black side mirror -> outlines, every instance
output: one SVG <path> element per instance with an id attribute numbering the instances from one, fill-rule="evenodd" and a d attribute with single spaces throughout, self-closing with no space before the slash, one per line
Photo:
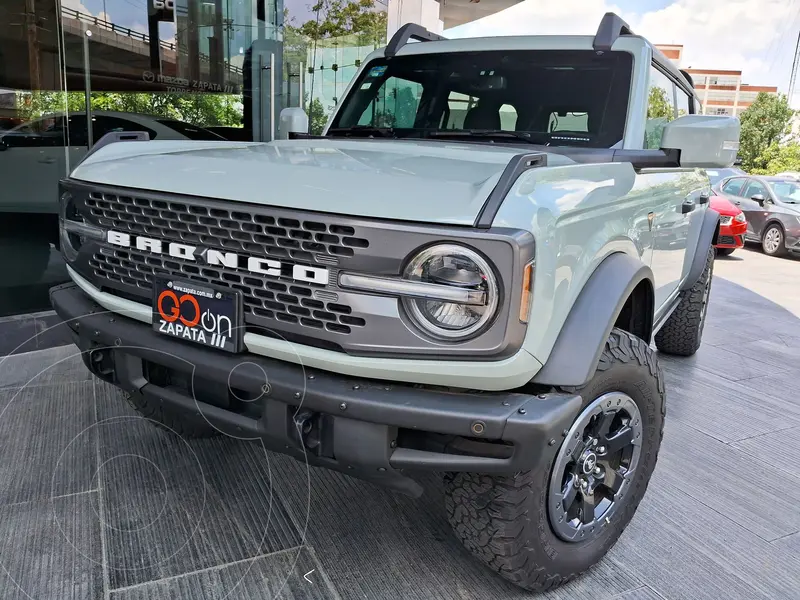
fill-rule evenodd
<path id="1" fill-rule="evenodd" d="M 764 206 L 765 202 L 765 197 L 761 194 L 756 194 L 751 197 L 753 201 L 757 202 L 760 206 Z"/>

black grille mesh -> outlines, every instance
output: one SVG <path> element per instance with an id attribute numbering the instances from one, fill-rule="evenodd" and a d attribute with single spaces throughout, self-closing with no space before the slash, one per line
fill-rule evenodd
<path id="1" fill-rule="evenodd" d="M 238 206 L 234 209 L 210 206 L 182 199 L 178 200 L 150 198 L 136 193 L 130 195 L 91 191 L 85 202 L 90 215 L 101 225 L 121 232 L 246 254 L 307 262 L 336 263 L 339 257 L 349 257 L 370 245 L 367 239 L 357 237 L 355 228 L 348 225 L 329 224 L 319 219 L 288 218 L 270 214 L 269 208 Z M 339 334 L 350 334 L 352 327 L 364 327 L 364 318 L 353 315 L 351 307 L 343 303 L 325 299 L 324 287 L 267 279 L 226 267 L 205 265 L 131 249 L 102 248 L 91 257 L 90 266 L 96 276 L 142 290 L 140 295 L 149 299 L 154 276 L 177 277 L 242 290 L 246 323 L 270 325 L 263 320 L 276 321 Z"/>
<path id="2" fill-rule="evenodd" d="M 244 307 L 247 321 L 252 322 L 256 320 L 247 316 L 295 324 L 314 329 L 323 329 L 333 333 L 349 334 L 352 327 L 362 327 L 366 324 L 363 318 L 352 315 L 352 309 L 344 303 L 320 300 L 318 287 L 296 283 L 289 283 L 257 277 L 224 267 L 192 264 L 188 262 L 129 249 L 103 248 L 92 256 L 90 266 L 96 276 L 115 282 L 139 288 L 149 298 L 155 276 L 174 277 L 237 289 L 243 292 Z"/>
<path id="3" fill-rule="evenodd" d="M 87 208 L 99 224 L 116 230 L 168 240 L 276 258 L 291 258 L 299 261 L 314 262 L 314 255 L 328 255 L 332 257 L 351 257 L 357 250 L 369 247 L 368 240 L 358 237 L 354 228 L 346 225 L 329 225 L 323 221 L 274 217 L 268 213 L 268 209 L 253 211 L 246 208 L 234 210 L 210 207 L 183 201 L 161 200 L 138 196 L 93 192 L 86 200 Z"/>

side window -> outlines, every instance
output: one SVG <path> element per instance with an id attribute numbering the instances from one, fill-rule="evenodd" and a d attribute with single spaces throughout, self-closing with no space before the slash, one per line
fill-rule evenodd
<path id="1" fill-rule="evenodd" d="M 70 115 L 67 120 L 68 137 L 70 146 L 88 146 L 87 127 L 87 123 L 85 115 Z"/>
<path id="2" fill-rule="evenodd" d="M 422 93 L 422 84 L 395 77 L 388 77 L 381 86 L 375 98 L 367 107 L 358 121 L 358 125 L 381 127 L 413 128 L 415 123 L 417 111 Z"/>
<path id="3" fill-rule="evenodd" d="M 679 86 L 675 86 L 676 100 L 677 115 L 678 117 L 690 114 L 690 104 L 691 100 L 689 95 Z"/>
<path id="4" fill-rule="evenodd" d="M 56 116 L 46 116 L 39 119 L 28 122 L 13 128 L 0 134 L 0 148 L 25 147 L 48 147 L 64 145 L 63 132 L 63 127 L 57 125 L 64 119 Z"/>
<path id="5" fill-rule="evenodd" d="M 741 195 L 747 198 L 751 198 L 755 195 L 760 194 L 764 196 L 765 199 L 770 197 L 765 185 L 760 182 L 753 180 L 747 187 L 745 193 Z"/>
<path id="6" fill-rule="evenodd" d="M 733 195 L 741 196 L 742 188 L 746 181 L 746 179 L 742 178 L 736 178 L 732 179 L 725 183 L 722 189 L 725 193 Z"/>
<path id="7" fill-rule="evenodd" d="M 648 98 L 647 118 L 645 130 L 645 149 L 660 149 L 664 126 L 675 118 L 677 111 L 675 103 L 675 87 L 673 83 L 668 77 L 655 67 L 651 65 Z"/>

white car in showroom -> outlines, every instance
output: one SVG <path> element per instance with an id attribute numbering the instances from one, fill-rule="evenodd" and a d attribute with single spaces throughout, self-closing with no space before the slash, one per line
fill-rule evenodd
<path id="1" fill-rule="evenodd" d="M 58 214 L 57 182 L 83 159 L 90 149 L 86 113 L 52 113 L 27 122 L 0 134 L 0 212 Z M 204 128 L 170 118 L 133 113 L 97 110 L 92 113 L 91 135 L 93 144 L 107 133 L 115 131 L 146 131 L 151 139 L 176 140 L 223 141 L 222 137 Z"/>

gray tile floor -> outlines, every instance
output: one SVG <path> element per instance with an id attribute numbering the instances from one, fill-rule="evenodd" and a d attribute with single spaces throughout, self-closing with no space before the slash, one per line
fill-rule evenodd
<path id="1" fill-rule="evenodd" d="M 441 491 L 434 475 L 421 477 L 427 493 L 416 501 L 337 474 L 310 468 L 253 444 L 224 438 L 187 442 L 138 418 L 114 389 L 91 379 L 70 346 L 14 356 L 0 361 L 0 599 L 11 600 L 214 598 L 363 599 L 404 598 L 476 599 L 529 597 L 474 562 L 451 535 L 443 513 Z M 800 598 L 800 469 L 796 451 L 800 428 L 800 260 L 770 259 L 756 252 L 746 251 L 718 260 L 705 345 L 692 359 L 661 358 L 669 384 L 668 418 L 660 460 L 647 495 L 634 520 L 610 555 L 584 577 L 543 597 L 643 600 L 726 598 L 757 599 Z"/>

